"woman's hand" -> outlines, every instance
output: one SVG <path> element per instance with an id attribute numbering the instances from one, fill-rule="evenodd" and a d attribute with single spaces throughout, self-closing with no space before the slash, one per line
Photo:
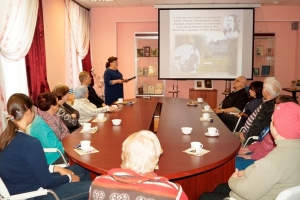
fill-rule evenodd
<path id="1" fill-rule="evenodd" d="M 236 168 L 234 173 L 233 173 L 231 177 L 235 178 L 239 178 L 243 176 L 244 172 L 243 170 L 241 171 L 240 171 Z"/>
<path id="2" fill-rule="evenodd" d="M 56 172 L 60 173 L 62 175 L 74 175 L 74 174 L 71 170 L 57 166 L 54 166 L 54 167 L 53 171 Z"/>
<path id="3" fill-rule="evenodd" d="M 117 107 L 109 106 L 109 111 L 116 112 L 120 111 L 119 110 L 119 108 Z"/>
<path id="4" fill-rule="evenodd" d="M 238 157 L 241 157 L 245 159 L 249 159 L 250 160 L 251 159 L 251 155 L 238 155 Z"/>
<path id="5" fill-rule="evenodd" d="M 72 180 L 71 182 L 79 182 L 80 181 L 80 177 L 76 175 L 72 174 L 71 176 Z"/>
<path id="6" fill-rule="evenodd" d="M 243 113 L 242 112 L 234 115 L 239 118 L 239 117 L 243 116 Z"/>
<path id="7" fill-rule="evenodd" d="M 241 147 L 238 153 L 238 155 L 243 156 L 241 155 L 245 155 L 250 152 L 252 152 L 246 147 Z"/>
<path id="8" fill-rule="evenodd" d="M 215 108 L 214 111 L 214 112 L 218 114 L 219 113 L 223 113 L 223 110 L 219 108 Z"/>
<path id="9" fill-rule="evenodd" d="M 72 113 L 74 114 L 71 114 L 72 119 L 73 118 L 77 118 L 76 114 Z"/>

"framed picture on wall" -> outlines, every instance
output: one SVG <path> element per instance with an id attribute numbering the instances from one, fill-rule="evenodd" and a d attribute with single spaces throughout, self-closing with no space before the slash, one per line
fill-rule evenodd
<path id="1" fill-rule="evenodd" d="M 253 68 L 253 75 L 255 76 L 259 76 L 260 75 L 260 71 L 259 68 Z"/>
<path id="2" fill-rule="evenodd" d="M 213 81 L 211 79 L 207 79 L 205 80 L 195 80 L 194 83 L 194 89 L 197 90 L 197 89 L 200 90 L 212 90 L 213 88 Z"/>
<path id="3" fill-rule="evenodd" d="M 200 89 L 198 90 L 204 89 L 204 80 L 195 80 L 194 83 L 194 88 L 195 90 Z"/>

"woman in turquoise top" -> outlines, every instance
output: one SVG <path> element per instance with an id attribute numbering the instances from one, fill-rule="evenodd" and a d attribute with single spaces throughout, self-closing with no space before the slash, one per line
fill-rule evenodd
<path id="1" fill-rule="evenodd" d="M 55 113 L 57 112 L 59 107 L 57 101 L 57 97 L 53 93 L 47 92 L 48 93 L 43 93 L 38 96 L 36 101 L 37 107 L 37 115 L 33 121 L 30 130 L 30 135 L 35 137 L 39 139 L 42 144 L 43 148 L 55 148 L 59 149 L 63 154 L 64 152 L 63 145 L 59 138 L 59 137 L 47 122 L 54 122 Z M 46 153 L 47 164 L 59 164 L 64 162 L 60 159 L 60 155 L 57 151 L 56 153 Z M 58 118 L 57 124 L 58 129 L 62 130 L 66 129 L 68 131 L 63 122 Z"/>

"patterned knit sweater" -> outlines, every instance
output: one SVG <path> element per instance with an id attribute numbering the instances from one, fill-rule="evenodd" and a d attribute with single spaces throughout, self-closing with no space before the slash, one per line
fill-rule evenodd
<path id="1" fill-rule="evenodd" d="M 107 175 L 103 175 L 96 178 L 93 182 L 90 189 L 90 200 L 99 200 L 128 199 L 141 200 L 145 199 L 158 200 L 169 200 L 173 199 L 182 200 L 186 200 L 188 199 L 181 186 L 175 183 L 169 182 L 167 178 L 157 176 L 155 173 L 150 173 L 143 175 L 138 174 L 133 171 L 128 169 L 123 169 L 118 168 L 109 170 Z"/>

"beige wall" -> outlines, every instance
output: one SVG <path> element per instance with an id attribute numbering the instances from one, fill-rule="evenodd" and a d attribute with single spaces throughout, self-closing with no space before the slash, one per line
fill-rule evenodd
<path id="1" fill-rule="evenodd" d="M 133 7 L 131 8 L 97 8 L 91 9 L 91 46 L 92 64 L 96 71 L 97 75 L 102 75 L 105 68 L 105 63 L 108 57 L 114 55 L 119 57 L 119 67 L 125 78 L 131 77 L 134 72 L 134 50 L 133 33 L 145 31 L 157 31 L 157 10 L 151 7 Z M 268 32 L 276 34 L 275 51 L 275 77 L 282 83 L 283 87 L 288 87 L 292 79 L 300 79 L 299 49 L 300 47 L 299 41 L 300 35 L 299 30 L 291 30 L 291 22 L 296 21 L 300 21 L 300 6 L 263 6 L 255 10 L 255 32 Z M 45 28 L 47 64 L 48 79 L 51 87 L 58 82 L 63 82 L 64 76 L 64 72 L 60 74 L 56 72 L 64 66 L 64 27 L 63 29 L 64 15 L 63 0 L 43 0 Z M 184 98 L 188 98 L 188 88 L 194 88 L 194 82 L 190 80 L 186 81 L 179 81 L 179 97 Z M 218 90 L 218 102 L 221 102 L 224 97 L 222 94 L 225 88 L 225 81 L 214 81 L 214 88 Z M 131 82 L 125 85 L 125 98 L 130 98 L 134 96 L 134 83 Z M 172 90 L 172 81 L 167 81 L 166 87 L 166 91 Z M 168 92 L 166 96 L 172 96 Z"/>
<path id="2" fill-rule="evenodd" d="M 65 20 L 64 22 L 65 16 L 65 11 L 64 0 L 43 0 L 43 9 L 44 29 L 45 35 L 46 55 L 47 77 L 50 89 L 51 89 L 60 82 L 64 83 L 66 82 L 65 75 L 66 77 L 65 68 Z"/>

